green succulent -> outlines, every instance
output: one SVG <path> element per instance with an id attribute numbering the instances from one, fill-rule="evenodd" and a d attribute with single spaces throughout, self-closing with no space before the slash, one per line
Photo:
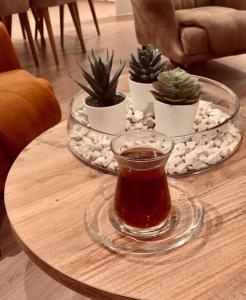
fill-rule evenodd
<path id="1" fill-rule="evenodd" d="M 152 49 L 149 45 L 137 49 L 137 59 L 132 53 L 131 55 L 131 59 L 129 63 L 130 71 L 129 71 L 131 79 L 134 81 L 141 83 L 152 83 L 157 80 L 157 78 L 158 74 L 164 70 L 166 62 L 161 62 L 161 53 L 157 50 Z"/>
<path id="2" fill-rule="evenodd" d="M 121 74 L 125 65 L 121 60 L 114 74 L 111 79 L 111 71 L 113 63 L 114 52 L 109 56 L 108 49 L 105 62 L 100 56 L 96 57 L 92 49 L 92 53 L 91 57 L 88 57 L 89 63 L 90 63 L 91 73 L 87 72 L 85 69 L 80 66 L 81 71 L 84 78 L 87 82 L 89 86 L 72 78 L 72 80 L 76 83 L 91 96 L 91 103 L 93 103 L 93 106 L 105 107 L 114 105 L 122 101 L 124 98 L 116 93 L 119 77 Z"/>
<path id="3" fill-rule="evenodd" d="M 176 69 L 160 73 L 158 76 L 158 81 L 154 82 L 153 85 L 154 90 L 151 91 L 154 96 L 157 100 L 168 104 L 181 105 L 187 105 L 196 103 L 199 99 L 201 92 L 201 87 L 198 81 L 198 79 L 193 76 L 180 68 L 176 68 Z"/>

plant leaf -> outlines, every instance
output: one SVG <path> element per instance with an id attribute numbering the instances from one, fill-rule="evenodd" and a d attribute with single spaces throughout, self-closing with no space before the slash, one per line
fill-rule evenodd
<path id="1" fill-rule="evenodd" d="M 125 61 L 123 64 L 120 60 L 120 63 L 113 77 L 110 82 L 109 86 L 109 90 L 113 85 L 114 87 L 115 82 L 119 80 L 118 79 L 122 72 L 125 66 Z"/>
<path id="2" fill-rule="evenodd" d="M 141 67 L 140 63 L 139 63 L 133 54 L 131 54 L 131 60 L 133 60 L 129 62 L 132 63 L 132 64 L 138 66 L 136 67 Z"/>
<path id="3" fill-rule="evenodd" d="M 97 95 L 89 88 L 87 86 L 80 82 L 75 79 L 69 74 L 70 78 L 84 90 L 89 94 L 92 98 L 97 99 Z"/>

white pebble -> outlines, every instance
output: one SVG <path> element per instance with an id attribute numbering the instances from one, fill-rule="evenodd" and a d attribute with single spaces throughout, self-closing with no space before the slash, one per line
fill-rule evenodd
<path id="1" fill-rule="evenodd" d="M 200 161 L 207 164 L 208 162 L 208 156 L 204 155 L 206 154 L 200 154 L 202 155 L 198 155 L 200 156 L 198 157 Z"/>
<path id="2" fill-rule="evenodd" d="M 228 143 L 230 143 L 234 140 L 233 136 L 229 133 L 226 133 L 225 135 L 225 139 L 226 139 Z"/>
<path id="3" fill-rule="evenodd" d="M 96 143 L 95 145 L 94 143 L 94 148 L 92 149 L 99 151 L 100 151 L 104 148 L 103 147 L 100 143 Z"/>
<path id="4" fill-rule="evenodd" d="M 230 149 L 226 147 L 222 148 L 220 148 L 220 156 L 223 158 L 227 157 L 230 151 Z"/>
<path id="5" fill-rule="evenodd" d="M 129 109 L 127 112 L 126 116 L 126 120 L 127 118 L 128 120 L 132 118 L 133 114 L 133 111 Z"/>
<path id="6" fill-rule="evenodd" d="M 193 150 L 195 148 L 196 144 L 194 141 L 190 141 L 192 142 L 187 142 L 186 144 L 186 148 L 189 150 Z"/>
<path id="7" fill-rule="evenodd" d="M 208 143 L 208 146 L 210 149 L 214 147 L 215 145 L 215 144 L 214 140 L 210 140 Z"/>
<path id="8" fill-rule="evenodd" d="M 218 151 L 208 156 L 207 159 L 206 163 L 209 163 L 207 164 L 212 165 L 218 162 L 218 160 L 219 162 L 221 158 L 220 157 L 220 152 Z"/>
<path id="9" fill-rule="evenodd" d="M 105 162 L 105 158 L 103 157 L 98 157 L 94 162 L 96 165 L 103 166 L 103 165 Z"/>
<path id="10" fill-rule="evenodd" d="M 196 147 L 195 150 L 194 150 L 197 155 L 207 155 L 209 154 L 209 150 L 207 146 L 205 145 L 200 145 Z"/>
<path id="11" fill-rule="evenodd" d="M 175 150 L 176 149 L 179 151 L 183 151 L 181 152 L 185 151 L 185 147 L 186 147 L 185 143 L 180 143 L 176 144 Z"/>
<path id="12" fill-rule="evenodd" d="M 146 121 L 146 126 L 149 128 L 153 128 L 155 124 L 155 123 L 154 119 L 150 118 L 147 118 Z"/>
<path id="13" fill-rule="evenodd" d="M 126 120 L 126 129 L 129 130 L 131 123 L 129 120 Z"/>
<path id="14" fill-rule="evenodd" d="M 88 138 L 95 141 L 97 138 L 98 140 L 98 133 L 93 131 L 90 131 L 87 135 Z"/>
<path id="15" fill-rule="evenodd" d="M 229 149 L 230 149 L 232 153 L 238 145 L 238 143 L 239 142 L 235 141 L 233 142 L 229 145 Z"/>
<path id="16" fill-rule="evenodd" d="M 183 174 L 187 171 L 186 164 L 184 163 L 180 163 L 179 165 L 175 167 L 175 172 L 179 174 Z"/>
<path id="17" fill-rule="evenodd" d="M 135 111 L 133 115 L 129 118 L 131 122 L 132 121 L 134 123 L 136 123 L 142 120 L 144 115 L 142 111 Z"/>
<path id="18" fill-rule="evenodd" d="M 91 160 L 93 160 L 93 161 L 97 159 L 97 158 L 101 156 L 101 153 L 98 151 L 93 151 L 90 156 Z"/>
<path id="19" fill-rule="evenodd" d="M 81 135 L 86 136 L 89 132 L 89 130 L 87 128 L 83 127 L 82 127 L 80 131 Z"/>
<path id="20" fill-rule="evenodd" d="M 72 131 L 69 135 L 69 138 L 75 140 L 76 141 L 80 141 L 82 138 L 81 134 L 76 131 Z"/>
<path id="21" fill-rule="evenodd" d="M 143 124 L 141 123 L 136 123 L 135 125 L 135 129 L 142 129 L 143 128 Z"/>
<path id="22" fill-rule="evenodd" d="M 104 136 L 102 140 L 101 141 L 101 145 L 104 147 L 108 147 L 109 146 L 111 141 L 110 140 L 107 136 Z"/>
<path id="23" fill-rule="evenodd" d="M 174 157 L 173 157 L 172 161 L 174 164 L 176 166 L 182 162 L 183 162 L 182 158 L 180 156 L 176 156 Z"/>
<path id="24" fill-rule="evenodd" d="M 166 168 L 168 173 L 170 174 L 174 174 L 176 171 L 175 165 L 171 160 L 170 162 L 170 158 L 167 164 L 167 167 Z"/>
<path id="25" fill-rule="evenodd" d="M 146 114 L 146 117 L 150 117 L 153 118 L 154 116 L 154 114 L 150 112 Z"/>
<path id="26" fill-rule="evenodd" d="M 198 160 L 199 161 L 194 162 L 192 165 L 193 169 L 195 170 L 199 170 L 204 168 L 207 167 L 207 164 Z"/>
<path id="27" fill-rule="evenodd" d="M 93 142 L 90 138 L 86 137 L 83 138 L 83 143 L 86 145 L 92 145 L 93 143 Z"/>
<path id="28" fill-rule="evenodd" d="M 90 159 L 91 152 L 87 151 L 89 152 L 83 152 L 82 154 L 85 159 L 88 160 Z"/>
<path id="29" fill-rule="evenodd" d="M 187 154 L 186 153 L 185 160 L 186 165 L 192 165 L 197 159 L 197 155 L 193 152 L 191 152 Z"/>
<path id="30" fill-rule="evenodd" d="M 111 162 L 108 166 L 109 169 L 115 171 L 116 169 L 114 162 Z"/>
<path id="31" fill-rule="evenodd" d="M 108 167 L 108 165 L 112 162 L 113 158 L 114 157 L 107 157 L 105 160 L 104 164 L 103 162 L 103 167 Z"/>
<path id="32" fill-rule="evenodd" d="M 221 140 L 217 138 L 217 140 L 216 138 L 214 142 L 217 147 L 220 147 L 222 142 Z"/>

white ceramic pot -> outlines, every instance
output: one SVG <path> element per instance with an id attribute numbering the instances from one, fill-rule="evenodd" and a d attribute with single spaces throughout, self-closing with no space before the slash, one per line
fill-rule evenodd
<path id="1" fill-rule="evenodd" d="M 198 107 L 199 101 L 193 104 L 189 105 L 173 105 L 167 104 L 156 100 L 154 101 L 155 119 L 156 124 L 155 129 L 156 131 L 162 133 L 169 135 L 171 137 L 180 136 L 190 134 L 193 132 L 193 125 Z"/>
<path id="2" fill-rule="evenodd" d="M 154 113 L 154 97 L 150 91 L 153 90 L 152 83 L 139 83 L 132 80 L 128 76 L 129 84 L 129 88 L 132 101 L 134 110 L 142 111 L 145 113 Z"/>
<path id="3" fill-rule="evenodd" d="M 84 105 L 86 109 L 86 111 L 88 115 L 88 119 L 90 124 L 93 129 L 110 134 L 117 135 L 124 132 L 126 127 L 126 101 L 125 99 L 121 102 L 115 105 L 107 107 L 94 107 L 87 104 L 86 101 L 87 97 L 84 100 Z"/>

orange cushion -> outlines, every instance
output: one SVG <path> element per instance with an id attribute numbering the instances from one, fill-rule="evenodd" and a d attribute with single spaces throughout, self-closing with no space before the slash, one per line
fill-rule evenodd
<path id="1" fill-rule="evenodd" d="M 43 132 L 59 122 L 61 118 L 61 111 L 50 84 L 44 79 L 37 78 L 22 70 L 16 70 L 5 72 L 0 74 L 0 177 L 6 177 L 6 170 L 8 170 L 18 154 L 22 151 L 24 147 L 36 137 Z M 5 181 L 0 179 L 0 183 Z M 0 186 L 0 190 L 4 187 Z"/>

